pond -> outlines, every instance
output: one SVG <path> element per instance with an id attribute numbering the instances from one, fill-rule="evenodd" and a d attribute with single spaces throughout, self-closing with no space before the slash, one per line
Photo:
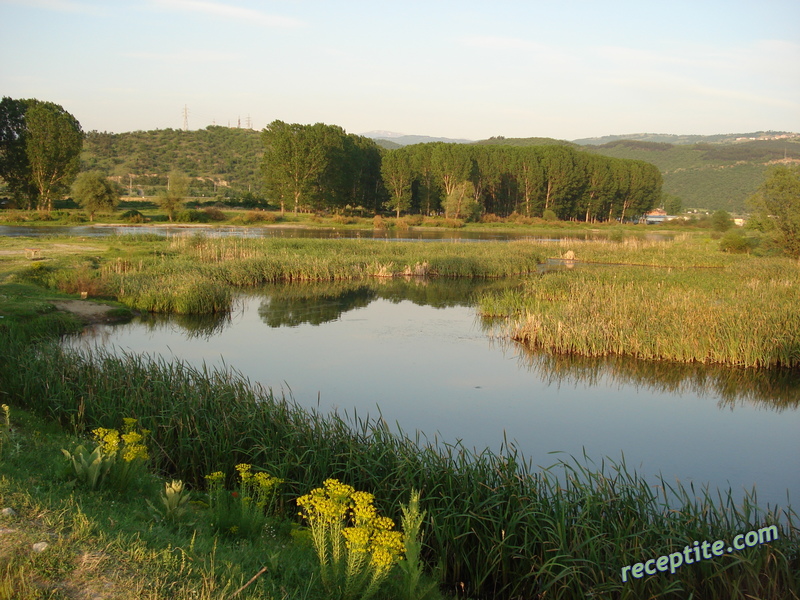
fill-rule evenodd
<path id="1" fill-rule="evenodd" d="M 616 359 L 580 359 L 533 354 L 499 336 L 501 326 L 478 318 L 473 303 L 476 293 L 519 284 L 519 280 L 379 281 L 275 285 L 240 296 L 232 314 L 214 318 L 145 316 L 123 325 L 96 325 L 70 341 L 73 346 L 104 346 L 132 352 L 177 357 L 193 363 L 232 367 L 252 380 L 292 397 L 301 405 L 359 418 L 381 416 L 392 427 L 413 435 L 418 429 L 432 441 L 499 450 L 507 439 L 536 464 L 548 467 L 560 458 L 587 456 L 598 463 L 607 456 L 654 480 L 659 472 L 670 482 L 732 489 L 736 497 L 755 486 L 761 506 L 787 503 L 787 492 L 796 504 L 800 491 L 800 455 L 796 438 L 800 427 L 800 384 L 796 372 L 754 371 Z"/>

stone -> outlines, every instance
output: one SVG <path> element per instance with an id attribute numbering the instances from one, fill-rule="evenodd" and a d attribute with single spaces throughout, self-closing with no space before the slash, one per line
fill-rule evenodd
<path id="1" fill-rule="evenodd" d="M 33 544 L 32 548 L 34 552 L 40 553 L 47 549 L 49 545 L 47 542 L 38 542 L 40 543 Z"/>
<path id="2" fill-rule="evenodd" d="M 9 507 L 5 507 L 7 508 L 3 508 L 0 512 L 4 516 L 9 517 L 13 517 L 18 516 L 16 512 L 13 508 Z"/>

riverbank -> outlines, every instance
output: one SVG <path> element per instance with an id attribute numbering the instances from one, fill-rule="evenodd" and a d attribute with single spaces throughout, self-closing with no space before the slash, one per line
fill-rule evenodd
<path id="1" fill-rule="evenodd" d="M 233 373 L 194 369 L 178 361 L 167 362 L 137 356 L 81 355 L 44 341 L 65 328 L 56 315 L 44 315 L 39 325 L 29 319 L 23 328 L 0 326 L 4 355 L 0 363 L 0 385 L 6 405 L 55 417 L 81 440 L 95 427 L 120 427 L 123 417 L 133 416 L 149 431 L 150 473 L 183 480 L 202 501 L 205 493 L 205 475 L 218 470 L 229 474 L 244 461 L 283 479 L 279 494 L 289 516 L 296 498 L 331 476 L 374 494 L 382 513 L 396 519 L 411 489 L 421 489 L 426 512 L 426 564 L 442 566 L 438 576 L 443 589 L 475 598 L 531 597 L 543 593 L 563 599 L 599 594 L 609 598 L 649 597 L 744 597 L 744 593 L 771 599 L 798 597 L 797 517 L 790 508 L 762 510 L 750 496 L 735 504 L 731 492 L 701 493 L 662 481 L 659 492 L 623 464 L 594 464 L 586 457 L 558 462 L 545 471 L 522 459 L 512 445 L 499 454 L 475 453 L 459 445 L 421 446 L 414 440 L 389 433 L 382 422 L 352 422 L 307 411 L 249 383 Z M 286 573 L 300 559 L 282 554 L 302 552 L 289 538 L 279 538 L 281 549 L 275 549 L 269 536 L 245 546 L 203 533 L 203 509 L 198 507 L 197 524 L 179 535 L 149 524 L 145 498 L 157 501 L 156 485 L 123 498 L 76 489 L 68 502 L 55 499 L 43 514 L 60 514 L 65 527 L 56 538 L 61 556 L 74 556 L 67 548 L 83 548 L 84 538 L 73 539 L 68 532 L 77 521 L 94 533 L 115 522 L 114 530 L 140 532 L 131 554 L 154 557 L 152 563 L 125 562 L 126 567 L 143 570 L 141 581 L 154 586 L 153 598 L 190 597 L 188 590 L 210 589 L 202 598 L 227 598 L 231 590 L 257 572 L 258 563 L 267 560 L 276 577 L 261 584 L 285 589 L 284 597 L 313 598 L 308 582 L 314 571 L 313 561 Z M 775 524 L 778 540 L 739 552 L 731 552 L 667 576 L 662 573 L 635 581 L 621 579 L 620 569 L 652 556 L 679 552 L 694 541 L 723 539 Z M 65 487 L 57 467 L 58 449 L 51 447 L 45 476 L 20 478 L 1 494 L 25 508 Z M 231 566 L 241 549 L 250 553 L 239 571 Z M 190 558 L 191 569 L 169 561 L 169 556 Z M 18 511 L 27 520 L 43 507 Z M 8 576 L 19 576 L 18 563 L 9 563 Z M 37 573 L 39 562 L 22 562 L 23 567 Z M 252 597 L 267 597 L 264 587 L 254 587 Z M 73 572 L 59 559 L 57 573 Z M 38 339 L 37 352 L 30 352 L 32 339 Z M 116 510 L 130 515 L 120 522 Z M 160 568 L 155 584 L 150 578 Z M 44 457 L 42 446 L 33 448 Z"/>

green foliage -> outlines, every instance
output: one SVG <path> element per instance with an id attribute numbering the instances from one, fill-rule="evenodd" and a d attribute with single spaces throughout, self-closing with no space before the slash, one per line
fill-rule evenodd
<path id="1" fill-rule="evenodd" d="M 146 501 L 150 512 L 157 521 L 162 521 L 174 525 L 180 524 L 186 520 L 187 516 L 191 514 L 191 493 L 180 480 L 173 480 L 165 483 L 164 491 L 159 494 L 158 504 L 153 504 L 148 498 Z"/>
<path id="2" fill-rule="evenodd" d="M 79 174 L 72 186 L 72 195 L 81 207 L 88 212 L 92 221 L 96 212 L 111 211 L 115 208 L 119 201 L 119 195 L 116 189 L 100 171 L 87 171 Z"/>
<path id="3" fill-rule="evenodd" d="M 115 429 L 98 428 L 92 431 L 96 446 L 91 450 L 80 444 L 71 452 L 62 448 L 62 453 L 70 460 L 73 473 L 78 482 L 92 490 L 107 487 L 123 492 L 127 490 L 136 476 L 141 473 L 143 465 L 149 457 L 147 449 L 143 442 L 149 431 L 145 430 L 136 431 L 137 419 L 125 418 L 124 434 Z"/>
<path id="4" fill-rule="evenodd" d="M 745 253 L 750 252 L 753 247 L 753 241 L 745 237 L 740 231 L 734 229 L 726 232 L 722 237 L 720 241 L 720 249 L 725 252 L 732 253 Z"/>
<path id="5" fill-rule="evenodd" d="M 208 489 L 210 527 L 216 532 L 231 537 L 255 538 L 263 534 L 270 516 L 274 515 L 276 508 L 277 488 L 283 481 L 264 472 L 253 473 L 250 464 L 243 463 L 235 466 L 240 478 L 236 490 L 230 491 L 224 488 L 224 473 L 219 470 L 205 476 Z"/>
<path id="6" fill-rule="evenodd" d="M 170 221 L 174 220 L 175 214 L 181 207 L 189 191 L 189 179 L 185 173 L 174 170 L 169 173 L 167 189 L 159 193 L 157 200 L 158 205 L 166 212 Z"/>
<path id="7" fill-rule="evenodd" d="M 79 158 L 84 136 L 79 121 L 59 105 L 34 99 L 24 100 L 13 100 L 5 97 L 0 106 L 0 174 L 8 183 L 16 199 L 26 198 L 31 209 L 35 204 L 39 209 L 52 210 L 54 200 L 66 193 L 78 172 L 80 164 Z"/>
<path id="8" fill-rule="evenodd" d="M 10 415 L 10 407 L 6 404 L 1 404 L 0 408 L 3 412 L 3 421 L 0 425 L 0 459 L 2 461 L 4 449 L 11 443 L 11 432 L 12 434 Z"/>
<path id="9" fill-rule="evenodd" d="M 673 194 L 666 194 L 666 192 L 663 196 L 664 202 L 664 209 L 668 215 L 678 215 L 682 212 L 683 202 L 680 197 Z"/>
<path id="10" fill-rule="evenodd" d="M 542 218 L 546 220 L 547 221 L 551 221 L 551 222 L 559 220 L 555 212 L 551 209 L 546 209 L 543 213 Z"/>
<path id="11" fill-rule="evenodd" d="M 374 595 L 399 560 L 403 547 L 401 532 L 393 531 L 394 525 L 391 519 L 379 516 L 373 504 L 374 496 L 369 493 L 357 491 L 335 479 L 326 479 L 322 488 L 317 488 L 296 500 L 303 517 L 308 523 L 320 566 L 322 582 L 332 600 L 366 600 Z"/>
<path id="12" fill-rule="evenodd" d="M 733 220 L 728 212 L 723 210 L 717 210 L 711 217 L 711 221 L 712 227 L 715 231 L 722 232 L 728 231 L 734 224 Z"/>
<path id="13" fill-rule="evenodd" d="M 401 505 L 404 554 L 404 558 L 400 561 L 398 565 L 402 573 L 402 580 L 400 591 L 402 600 L 423 600 L 431 595 L 436 589 L 435 581 L 425 581 L 424 567 L 422 562 L 423 538 L 422 526 L 427 512 L 420 510 L 420 491 L 411 489 L 408 505 Z"/>
<path id="14" fill-rule="evenodd" d="M 770 220 L 779 236 L 779 243 L 787 254 L 795 258 L 800 258 L 800 167 L 790 167 L 780 166 L 773 169 L 762 184 L 757 195 L 752 200 L 753 205 L 759 212 L 761 221 Z"/>

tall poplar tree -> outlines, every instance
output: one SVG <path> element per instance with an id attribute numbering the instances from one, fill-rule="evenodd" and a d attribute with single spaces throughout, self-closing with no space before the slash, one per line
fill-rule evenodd
<path id="1" fill-rule="evenodd" d="M 25 100 L 13 100 L 5 97 L 0 105 L 0 175 L 8 182 L 14 196 L 27 196 L 29 207 L 36 205 L 39 209 L 51 210 L 55 199 L 67 192 L 79 171 L 83 134 L 80 124 L 75 117 L 58 105 L 33 99 Z"/>

